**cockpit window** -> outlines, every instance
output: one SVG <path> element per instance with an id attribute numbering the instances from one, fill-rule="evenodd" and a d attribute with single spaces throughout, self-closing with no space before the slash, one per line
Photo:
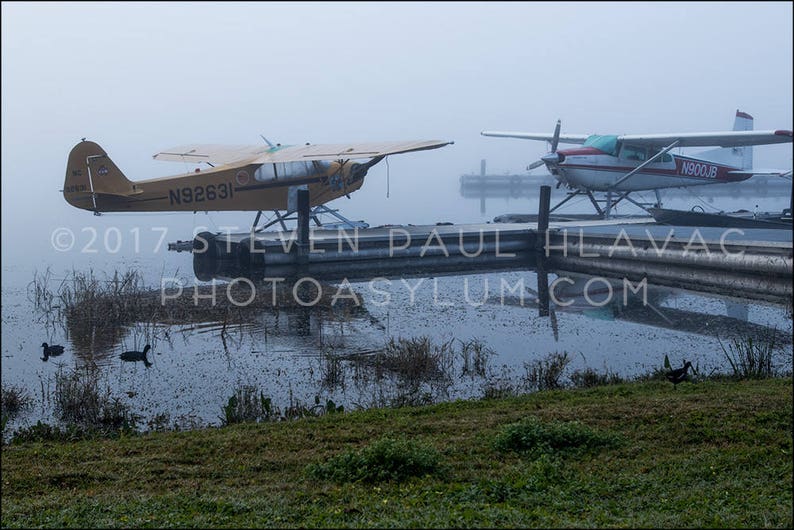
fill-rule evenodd
<path id="1" fill-rule="evenodd" d="M 590 135 L 583 144 L 586 147 L 592 147 L 612 156 L 617 156 L 617 136 L 613 135 Z"/>
<path id="2" fill-rule="evenodd" d="M 254 176 L 257 181 L 267 181 L 277 179 L 285 179 L 310 176 L 327 172 L 330 162 L 320 161 L 295 161 L 289 162 L 270 164 L 262 164 L 255 172 Z"/>
<path id="3" fill-rule="evenodd" d="M 622 148 L 620 152 L 620 158 L 626 160 L 644 162 L 647 158 L 647 148 L 644 146 L 633 145 L 629 144 L 625 144 Z"/>
<path id="4" fill-rule="evenodd" d="M 645 146 L 627 144 L 622 147 L 620 154 L 620 159 L 639 162 L 643 162 L 655 156 L 659 153 L 660 149 L 649 148 Z M 654 160 L 651 164 L 673 162 L 672 156 L 666 153 Z"/>
<path id="5" fill-rule="evenodd" d="M 672 162 L 673 160 L 672 156 L 668 153 L 666 153 L 656 159 L 653 163 L 665 163 Z M 650 153 L 650 157 L 655 156 L 660 150 L 656 149 L 652 149 Z"/>

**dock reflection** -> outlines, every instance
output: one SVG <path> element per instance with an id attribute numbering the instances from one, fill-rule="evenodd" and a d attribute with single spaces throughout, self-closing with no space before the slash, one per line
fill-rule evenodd
<path id="1" fill-rule="evenodd" d="M 608 321 L 621 321 L 730 340 L 750 337 L 769 338 L 774 337 L 776 343 L 792 343 L 792 333 L 771 326 L 751 321 L 749 308 L 753 301 L 734 297 L 732 292 L 716 293 L 711 290 L 704 293 L 681 288 L 658 285 L 644 281 L 632 281 L 625 278 L 614 278 L 563 271 L 538 271 L 538 289 L 531 292 L 532 298 L 530 304 L 538 309 L 539 316 L 547 316 L 552 319 L 556 340 L 558 332 L 556 325 L 557 313 L 579 314 L 589 318 Z M 504 303 L 527 305 L 526 301 L 513 296 Z M 717 307 L 722 306 L 723 314 L 714 312 L 715 300 Z"/>
<path id="2" fill-rule="evenodd" d="M 620 321 L 725 339 L 766 336 L 775 331 L 773 326 L 751 320 L 750 305 L 762 303 L 786 307 L 784 303 L 770 301 L 762 292 L 757 298 L 736 296 L 735 290 L 701 286 L 697 281 L 676 284 L 665 278 L 658 282 L 649 274 L 642 279 L 589 274 L 558 268 L 558 262 L 533 252 L 517 253 L 512 258 L 452 260 L 446 265 L 418 267 L 415 260 L 404 264 L 396 260 L 361 263 L 350 262 L 345 266 L 328 267 L 307 265 L 300 276 L 255 279 L 233 276 L 241 271 L 232 266 L 215 270 L 218 284 L 185 286 L 177 297 L 174 291 L 138 293 L 124 322 L 115 321 L 111 326 L 99 314 L 87 319 L 78 311 L 66 313 L 66 326 L 75 357 L 83 362 L 109 363 L 117 356 L 120 345 L 132 334 L 134 344 L 152 344 L 153 350 L 159 341 L 170 341 L 175 334 L 209 333 L 220 336 L 224 350 L 234 349 L 234 334 L 260 334 L 264 341 L 282 336 L 286 343 L 305 344 L 311 350 L 325 346 L 327 330 L 333 328 L 352 334 L 353 324 L 367 336 L 381 336 L 387 328 L 367 307 L 364 282 L 415 278 L 460 277 L 501 273 L 526 276 L 534 286 L 527 289 L 529 296 L 486 294 L 485 304 L 520 305 L 537 309 L 537 317 L 550 319 L 557 340 L 559 331 L 557 322 L 561 314 L 574 314 L 605 321 Z M 791 342 L 791 331 L 777 331 L 779 341 Z"/>

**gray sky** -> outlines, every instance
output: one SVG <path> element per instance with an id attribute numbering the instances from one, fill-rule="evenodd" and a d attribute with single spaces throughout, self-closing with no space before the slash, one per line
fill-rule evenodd
<path id="1" fill-rule="evenodd" d="M 358 3 L 39 3 L 2 3 L 2 215 L 3 263 L 9 260 L 7 241 L 20 241 L 20 226 L 35 244 L 47 245 L 54 226 L 97 222 L 90 213 L 70 207 L 61 196 L 67 154 L 82 136 L 100 143 L 131 180 L 179 173 L 183 168 L 150 159 L 160 149 L 187 143 L 259 143 L 261 134 L 281 143 L 430 139 L 454 139 L 455 145 L 438 150 L 390 157 L 391 197 L 386 200 L 385 165 L 375 166 L 362 189 L 340 205 L 350 217 L 376 223 L 433 221 L 432 210 L 442 196 L 448 209 L 458 198 L 458 175 L 478 171 L 482 157 L 493 171 L 519 173 L 546 150 L 543 143 L 480 137 L 481 129 L 550 131 L 559 117 L 565 133 L 641 133 L 730 129 L 736 108 L 754 115 L 756 129 L 792 128 L 792 3 L 479 3 Z M 756 167 L 792 167 L 791 145 L 756 147 Z M 241 225 L 250 224 L 252 215 L 237 213 Z M 137 219 L 149 225 L 156 216 Z"/>

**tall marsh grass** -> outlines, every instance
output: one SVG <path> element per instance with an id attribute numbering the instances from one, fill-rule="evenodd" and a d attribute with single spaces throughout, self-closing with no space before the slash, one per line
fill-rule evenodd
<path id="1" fill-rule="evenodd" d="M 121 399 L 113 396 L 108 386 L 102 385 L 99 368 L 91 365 L 67 371 L 61 368 L 55 375 L 54 409 L 56 418 L 64 425 L 77 427 L 86 431 L 96 431 L 106 433 L 135 429 L 138 419 Z"/>
<path id="2" fill-rule="evenodd" d="M 777 349 L 776 338 L 776 332 L 773 331 L 768 337 L 759 338 L 755 340 L 751 337 L 735 338 L 726 346 L 720 341 L 720 345 L 736 379 L 760 379 L 774 377 L 778 374 L 773 360 Z"/>

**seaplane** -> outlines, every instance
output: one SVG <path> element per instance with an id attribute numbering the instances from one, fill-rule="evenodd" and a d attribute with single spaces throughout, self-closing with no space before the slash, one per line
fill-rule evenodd
<path id="1" fill-rule="evenodd" d="M 264 145 L 184 145 L 153 154 L 154 160 L 180 162 L 192 169 L 176 176 L 130 181 L 97 143 L 83 139 L 72 148 L 68 158 L 63 194 L 66 201 L 75 207 L 91 211 L 96 215 L 106 212 L 241 211 L 258 211 L 252 230 L 256 227 L 263 211 L 273 211 L 276 219 L 256 230 L 261 230 L 277 222 L 286 230 L 285 220 L 297 210 L 297 195 L 299 190 L 308 190 L 312 219 L 319 225 L 318 215 L 325 213 L 333 215 L 345 225 L 357 225 L 324 204 L 360 189 L 370 168 L 390 155 L 440 148 L 455 142 L 435 140 L 372 142 L 337 144 L 309 144 L 294 146 L 275 145 L 263 137 Z"/>
<path id="2" fill-rule="evenodd" d="M 545 165 L 551 175 L 558 181 L 557 188 L 564 184 L 570 193 L 550 210 L 550 214 L 575 197 L 583 195 L 589 198 L 599 217 L 608 219 L 619 202 L 626 200 L 645 210 L 650 207 L 661 208 L 660 189 L 736 182 L 745 180 L 755 175 L 790 176 L 791 170 L 765 170 L 753 168 L 752 146 L 792 142 L 792 130 L 753 130 L 753 117 L 737 109 L 733 131 L 656 134 L 603 135 L 591 134 L 561 134 L 561 122 L 558 120 L 553 134 L 507 131 L 481 131 L 483 136 L 547 141 L 551 150 L 528 166 L 529 170 Z M 640 202 L 629 196 L 632 192 L 654 191 L 657 203 Z M 673 153 L 674 148 L 717 147 L 695 155 Z M 580 146 L 558 150 L 559 144 L 577 144 Z"/>

